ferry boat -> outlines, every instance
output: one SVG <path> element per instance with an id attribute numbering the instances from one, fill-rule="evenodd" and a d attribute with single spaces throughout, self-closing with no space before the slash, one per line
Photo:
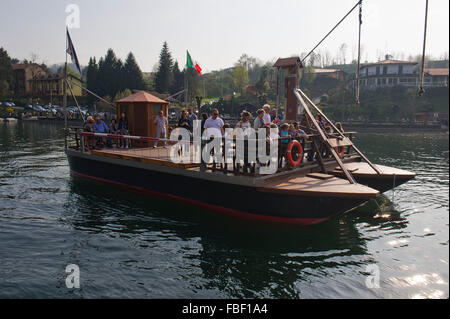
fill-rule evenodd
<path id="1" fill-rule="evenodd" d="M 371 163 L 358 149 L 353 143 L 354 132 L 342 133 L 300 89 L 294 86 L 288 93 L 287 116 L 297 116 L 298 104 L 303 108 L 308 129 L 311 133 L 308 138 L 294 139 L 289 143 L 288 152 L 289 164 L 268 175 L 260 174 L 258 167 L 264 164 L 258 160 L 242 165 L 233 159 L 232 164 L 228 164 L 223 157 L 220 161 L 209 163 L 200 162 L 176 163 L 171 158 L 171 149 L 178 141 L 153 138 L 149 136 L 105 134 L 86 132 L 79 128 L 74 128 L 67 130 L 66 138 L 73 137 L 72 142 L 66 141 L 66 151 L 72 176 L 85 178 L 130 189 L 147 194 L 181 202 L 210 211 L 258 221 L 307 225 L 316 224 L 349 210 L 377 197 L 382 193 L 406 182 L 415 177 L 414 173 L 403 170 Z M 135 103 L 140 105 L 140 111 L 134 110 L 134 119 L 142 118 L 142 106 L 144 102 L 161 103 L 165 102 L 145 92 L 138 92 L 122 101 L 117 101 L 117 116 L 124 110 L 124 105 Z M 95 149 L 89 146 L 89 141 L 95 139 L 103 139 L 115 142 L 119 146 L 121 141 L 127 140 L 131 141 L 132 148 L 122 148 L 118 147 Z M 335 132 L 327 133 L 316 119 L 319 114 Z M 236 155 L 236 140 L 232 141 L 232 154 Z M 167 113 L 168 105 L 158 104 Z M 171 144 L 168 148 L 162 147 L 162 141 Z M 149 121 L 149 113 L 145 113 L 145 121 Z M 155 141 L 159 144 L 156 148 L 151 147 Z M 309 161 L 306 153 L 314 155 Z M 326 150 L 327 156 L 323 156 L 322 150 Z M 136 128 L 138 123 L 129 123 Z M 202 148 L 206 142 L 202 140 Z"/>

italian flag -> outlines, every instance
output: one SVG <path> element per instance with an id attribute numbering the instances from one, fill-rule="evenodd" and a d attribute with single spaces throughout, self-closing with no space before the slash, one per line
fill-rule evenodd
<path id="1" fill-rule="evenodd" d="M 202 71 L 201 67 L 195 61 L 195 65 L 188 51 L 187 52 L 187 59 L 186 66 L 189 68 L 195 68 L 197 72 L 201 77 L 202 75 L 201 71 Z"/>

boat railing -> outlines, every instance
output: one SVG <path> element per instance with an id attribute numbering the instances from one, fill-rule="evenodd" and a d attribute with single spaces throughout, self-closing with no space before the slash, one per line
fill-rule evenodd
<path id="1" fill-rule="evenodd" d="M 217 156 L 212 156 L 209 162 L 204 161 L 201 152 L 213 139 L 204 139 L 197 143 L 192 140 L 173 140 L 161 138 L 105 133 L 85 132 L 80 128 L 70 128 L 69 132 L 73 139 L 73 143 L 68 147 L 84 153 L 97 155 L 107 153 L 111 156 L 137 160 L 149 160 L 169 162 L 173 161 L 171 156 L 176 152 L 181 152 L 181 148 L 189 146 L 190 152 L 189 157 L 184 163 L 191 164 L 184 167 L 199 167 L 200 171 L 213 172 L 222 172 L 226 174 L 253 176 L 260 176 L 259 168 L 265 164 L 261 162 L 257 154 L 259 154 L 258 139 L 241 138 L 236 136 L 232 138 L 222 138 L 220 143 L 221 151 Z M 319 158 L 323 161 L 331 160 L 331 155 L 321 140 L 319 134 L 308 134 L 304 137 L 295 137 L 287 136 L 272 138 L 270 143 L 277 143 L 278 149 L 273 159 L 277 164 L 277 172 L 287 171 L 313 164 L 319 164 Z M 301 156 L 300 164 L 294 167 L 288 162 L 285 151 L 283 152 L 282 140 L 297 140 L 302 148 L 302 154 L 293 151 L 292 157 L 296 160 Z M 353 155 L 352 147 L 344 147 L 343 149 L 337 150 L 342 159 Z M 244 156 L 237 156 L 239 142 L 243 143 Z M 352 140 L 356 132 L 346 132 L 345 136 Z M 180 148 L 173 150 L 174 145 Z M 249 156 L 250 152 L 257 156 Z M 330 134 L 330 138 L 335 135 Z M 320 151 L 320 156 L 316 153 Z"/>

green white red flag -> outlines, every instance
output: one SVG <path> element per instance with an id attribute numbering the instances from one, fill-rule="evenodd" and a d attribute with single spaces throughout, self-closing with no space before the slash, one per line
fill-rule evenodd
<path id="1" fill-rule="evenodd" d="M 188 51 L 187 52 L 187 59 L 186 66 L 189 68 L 195 68 L 195 69 L 200 76 L 202 76 L 202 70 L 200 66 L 195 61 L 195 65 Z"/>

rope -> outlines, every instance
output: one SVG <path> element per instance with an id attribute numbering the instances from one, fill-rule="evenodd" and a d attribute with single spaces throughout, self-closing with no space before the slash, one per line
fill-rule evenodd
<path id="1" fill-rule="evenodd" d="M 361 4 L 362 0 L 359 0 L 357 4 L 338 22 L 322 39 L 304 58 L 301 61 L 302 64 L 317 47 L 333 32 L 347 17 L 357 6 Z"/>
<path id="2" fill-rule="evenodd" d="M 425 93 L 425 91 L 423 87 L 424 79 L 424 72 L 425 60 L 426 42 L 427 26 L 428 6 L 428 0 L 426 0 L 425 19 L 424 35 L 423 44 L 422 62 L 421 69 L 420 78 L 420 82 L 418 91 L 418 95 L 421 96 Z"/>
<path id="3" fill-rule="evenodd" d="M 85 118 L 80 108 L 77 100 L 73 92 L 72 88 L 68 82 L 66 78 L 65 82 L 66 81 L 68 87 L 75 102 L 79 112 L 80 112 L 81 117 L 83 121 L 83 123 L 85 122 Z"/>
<path id="4" fill-rule="evenodd" d="M 106 100 L 89 90 L 88 89 L 81 86 L 74 82 L 69 80 L 70 83 L 84 90 L 101 100 L 106 103 L 110 105 L 115 109 L 117 107 L 114 104 Z"/>
<path id="5" fill-rule="evenodd" d="M 356 92 L 356 105 L 359 105 L 360 103 L 359 96 L 360 98 L 360 83 L 359 79 L 360 75 L 360 57 L 361 39 L 361 35 L 362 15 L 362 0 L 359 3 L 359 28 L 358 47 L 358 55 L 357 68 L 356 79 L 357 83 Z"/>

